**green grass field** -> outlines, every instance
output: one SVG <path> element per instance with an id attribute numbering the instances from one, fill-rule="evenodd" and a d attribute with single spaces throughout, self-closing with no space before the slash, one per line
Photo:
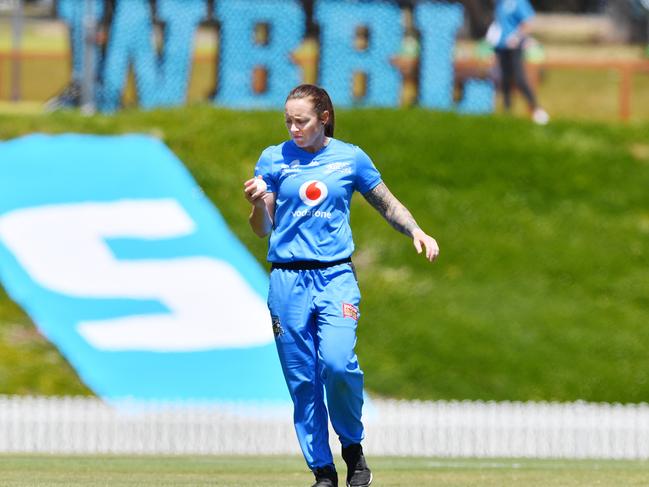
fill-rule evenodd
<path id="1" fill-rule="evenodd" d="M 415 110 L 338 110 L 336 136 L 364 147 L 382 172 L 386 182 L 412 211 L 419 223 L 440 241 L 441 259 L 432 266 L 415 253 L 409 240 L 393 231 L 359 195 L 353 201 L 352 223 L 357 249 L 355 256 L 363 297 L 357 349 L 369 392 L 381 396 L 421 399 L 531 400 L 641 402 L 649 399 L 649 368 L 647 364 L 649 308 L 649 148 L 647 124 L 626 126 L 565 121 L 540 128 L 520 119 L 504 117 L 466 117 Z M 31 132 L 146 133 L 161 137 L 190 170 L 237 235 L 261 263 L 265 261 L 266 242 L 254 236 L 247 225 L 248 206 L 241 195 L 242 181 L 250 176 L 261 149 L 286 138 L 280 112 L 237 112 L 199 105 L 183 109 L 142 112 L 127 110 L 114 116 L 84 117 L 72 112 L 47 115 L 0 115 L 0 140 Z M 31 321 L 5 296 L 0 294 L 0 389 L 5 393 L 61 394 L 89 393 L 55 350 L 35 332 Z"/>
<path id="2" fill-rule="evenodd" d="M 313 477 L 307 470 L 301 458 L 293 457 L 128 457 L 107 456 L 89 457 L 33 456 L 4 455 L 0 457 L 0 469 L 2 473 L 2 485 L 8 487 L 30 487 L 60 485 L 85 487 L 110 486 L 154 487 L 165 486 L 194 486 L 205 485 L 231 487 L 304 487 L 311 485 Z M 578 487 L 619 487 L 646 486 L 649 475 L 649 463 L 636 461 L 593 461 L 432 459 L 428 458 L 372 458 L 376 487 L 434 486 L 439 487 L 541 487 L 563 486 Z M 344 467 L 339 474 L 343 480 Z"/>

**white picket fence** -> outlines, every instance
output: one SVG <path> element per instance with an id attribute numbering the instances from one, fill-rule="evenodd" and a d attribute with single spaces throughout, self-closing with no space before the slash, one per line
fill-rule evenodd
<path id="1" fill-rule="evenodd" d="M 372 455 L 455 457 L 491 457 L 649 459 L 649 404 L 619 405 L 586 403 L 452 402 L 414 402 L 372 399 L 365 413 L 366 433 L 365 450 Z M 0 396 L 0 452 L 27 453 L 92 454 L 299 454 L 289 407 L 266 404 L 214 404 L 186 403 L 162 404 L 123 402 L 109 405 L 95 398 Z M 337 441 L 332 431 L 332 446 Z"/>

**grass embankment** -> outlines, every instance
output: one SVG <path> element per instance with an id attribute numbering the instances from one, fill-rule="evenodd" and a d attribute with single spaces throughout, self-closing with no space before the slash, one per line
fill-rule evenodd
<path id="1" fill-rule="evenodd" d="M 649 143 L 646 138 L 647 126 L 624 127 L 560 122 L 541 128 L 516 119 L 497 117 L 461 117 L 418 110 L 367 110 L 337 112 L 339 138 L 359 144 L 372 156 L 390 188 L 412 211 L 422 227 L 437 237 L 441 247 L 441 259 L 432 266 L 415 253 L 408 239 L 396 233 L 357 195 L 351 219 L 357 246 L 356 260 L 363 294 L 358 350 L 368 389 L 378 395 L 425 399 L 574 400 L 638 402 L 649 399 L 649 278 Z M 260 261 L 264 262 L 266 242 L 252 235 L 247 226 L 248 207 L 241 194 L 241 182 L 249 176 L 261 149 L 286 137 L 280 113 L 233 112 L 204 106 L 170 111 L 134 112 L 85 118 L 72 113 L 59 113 L 49 116 L 0 116 L 1 140 L 31 132 L 156 133 L 182 159 L 243 242 Z M 0 297 L 0 391 L 58 394 L 84 391 L 72 372 L 47 344 L 35 338 L 30 321 L 4 296 Z"/>

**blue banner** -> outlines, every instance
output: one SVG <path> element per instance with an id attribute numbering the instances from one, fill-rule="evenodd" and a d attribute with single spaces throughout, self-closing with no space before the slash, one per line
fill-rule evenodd
<path id="1" fill-rule="evenodd" d="M 162 142 L 144 135 L 94 136 L 69 134 L 57 136 L 31 135 L 0 144 L 0 278 L 9 295 L 24 308 L 42 332 L 59 348 L 85 382 L 98 395 L 108 400 L 130 397 L 135 399 L 290 402 L 274 345 L 270 319 L 265 304 L 268 281 L 265 271 L 233 235 L 220 215 L 179 160 Z"/>

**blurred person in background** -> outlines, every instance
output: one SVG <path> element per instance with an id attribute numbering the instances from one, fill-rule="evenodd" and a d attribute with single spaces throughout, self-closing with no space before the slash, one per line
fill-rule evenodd
<path id="1" fill-rule="evenodd" d="M 418 254 L 424 251 L 427 259 L 433 262 L 439 251 L 436 241 L 420 229 L 409 211 L 390 192 L 372 161 L 362 149 L 334 138 L 334 109 L 327 91 L 314 85 L 303 84 L 289 92 L 285 105 L 285 123 L 291 139 L 263 150 L 255 169 L 255 177 L 244 183 L 245 198 L 253 205 L 249 221 L 254 232 L 261 237 L 270 234 L 268 259 L 272 264 L 268 302 L 276 344 L 282 368 L 294 406 L 294 422 L 299 442 L 307 464 L 317 479 L 313 487 L 338 487 L 338 478 L 328 439 L 328 415 L 341 443 L 343 458 L 347 466 L 346 486 L 368 486 L 372 480 L 372 474 L 365 460 L 361 443 L 364 437 L 364 428 L 361 420 L 363 401 L 363 375 L 355 351 L 360 294 L 351 257 L 354 247 L 350 225 L 350 205 L 353 192 L 358 191 L 397 230 L 411 238 Z"/>
<path id="2" fill-rule="evenodd" d="M 92 95 L 94 104 L 98 101 L 97 97 L 103 83 L 103 74 L 109 33 L 116 5 L 116 0 L 103 0 L 101 18 L 93 26 L 93 35 L 89 38 L 85 30 L 87 26 L 85 16 L 87 12 L 87 3 L 82 1 L 69 4 L 61 4 L 57 2 L 56 7 L 57 15 L 62 18 L 83 18 L 83 30 L 75 31 L 70 25 L 68 30 L 71 67 L 70 82 L 58 93 L 45 101 L 45 110 L 49 112 L 64 109 L 80 107 L 83 101 L 82 96 L 83 84 L 90 81 L 85 79 L 86 49 L 94 48 L 94 78 L 90 85 L 94 91 Z"/>
<path id="3" fill-rule="evenodd" d="M 523 94 L 534 122 L 543 125 L 548 123 L 550 117 L 545 110 L 538 105 L 536 97 L 526 75 L 524 63 L 524 50 L 529 44 L 534 42 L 529 35 L 529 22 L 535 14 L 534 10 L 528 0 L 496 0 L 494 15 L 494 19 L 487 33 L 487 40 L 495 49 L 501 76 L 501 86 L 505 111 L 510 113 L 512 101 L 512 89 L 515 85 Z"/>

